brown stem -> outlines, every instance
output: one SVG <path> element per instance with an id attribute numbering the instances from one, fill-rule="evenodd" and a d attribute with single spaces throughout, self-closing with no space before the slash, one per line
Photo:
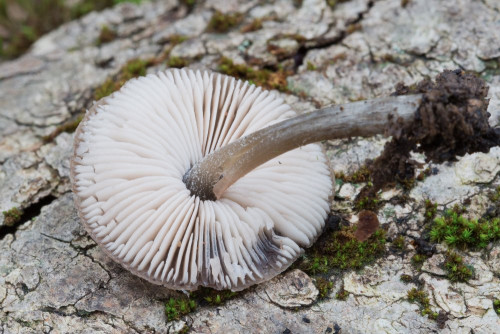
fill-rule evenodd
<path id="1" fill-rule="evenodd" d="M 183 179 L 188 189 L 194 194 L 205 200 L 216 200 L 223 194 L 225 190 L 240 178 L 255 168 L 269 160 L 286 152 L 304 145 L 325 140 L 361 136 L 365 137 L 383 133 L 390 121 L 399 119 L 405 123 L 411 122 L 421 101 L 422 95 L 407 95 L 381 98 L 333 106 L 311 112 L 274 124 L 235 141 L 206 156 L 192 167 L 186 174 Z"/>

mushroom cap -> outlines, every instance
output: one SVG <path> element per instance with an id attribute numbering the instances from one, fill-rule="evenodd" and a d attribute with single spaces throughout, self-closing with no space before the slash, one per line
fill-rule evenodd
<path id="1" fill-rule="evenodd" d="M 201 286 L 225 289 L 240 290 L 273 277 L 287 268 L 319 235 L 330 207 L 329 200 L 332 189 L 329 165 L 320 144 L 310 144 L 288 152 L 263 164 L 237 181 L 217 201 L 203 200 L 191 194 L 182 180 L 185 173 L 198 161 L 218 148 L 273 123 L 295 116 L 295 112 L 276 94 L 228 76 L 210 72 L 184 69 L 167 71 L 130 80 L 118 91 L 96 103 L 88 112 L 76 131 L 73 157 L 71 163 L 71 177 L 76 206 L 87 231 L 110 257 L 135 274 L 153 283 L 176 289 L 194 290 Z"/>

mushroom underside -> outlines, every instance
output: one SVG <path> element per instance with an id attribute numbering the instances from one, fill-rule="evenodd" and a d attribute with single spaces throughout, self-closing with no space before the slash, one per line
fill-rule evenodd
<path id="1" fill-rule="evenodd" d="M 216 201 L 202 200 L 188 190 L 182 180 L 187 170 L 206 155 L 239 138 L 276 122 L 295 116 L 295 112 L 274 93 L 221 74 L 183 69 L 166 71 L 129 81 L 121 90 L 98 102 L 86 115 L 75 135 L 74 155 L 71 164 L 71 175 L 78 212 L 87 231 L 109 256 L 132 272 L 154 283 L 177 289 L 194 290 L 200 286 L 238 290 L 271 278 L 287 268 L 317 237 L 322 230 L 328 211 L 332 185 L 327 160 L 320 144 L 310 144 L 288 152 L 263 164 L 238 180 Z"/>

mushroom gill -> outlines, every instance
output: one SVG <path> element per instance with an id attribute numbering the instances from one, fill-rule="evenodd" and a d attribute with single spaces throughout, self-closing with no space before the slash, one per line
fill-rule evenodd
<path id="1" fill-rule="evenodd" d="M 319 144 L 310 144 L 287 152 L 264 163 L 235 182 L 216 200 L 204 200 L 189 191 L 182 178 L 190 168 L 208 154 L 240 138 L 265 127 L 297 115 L 277 94 L 221 74 L 183 69 L 167 71 L 129 81 L 121 90 L 98 102 L 86 115 L 76 132 L 73 158 L 71 162 L 71 175 L 77 208 L 86 229 L 109 256 L 132 272 L 154 283 L 177 289 L 194 290 L 200 286 L 238 290 L 271 278 L 287 268 L 317 237 L 322 230 L 328 211 L 332 184 L 327 160 Z"/>

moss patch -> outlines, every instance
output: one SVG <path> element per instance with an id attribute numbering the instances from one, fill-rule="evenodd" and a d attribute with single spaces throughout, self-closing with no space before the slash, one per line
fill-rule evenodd
<path id="1" fill-rule="evenodd" d="M 447 272 L 447 277 L 450 281 L 455 282 L 466 282 L 473 277 L 474 273 L 474 268 L 470 265 L 464 263 L 462 257 L 458 254 L 454 252 L 448 251 L 445 258 L 444 267 Z"/>
<path id="2" fill-rule="evenodd" d="M 241 33 L 246 33 L 256 31 L 262 29 L 263 25 L 262 26 L 263 19 L 261 18 L 256 18 L 250 23 L 242 27 L 240 30 Z"/>
<path id="3" fill-rule="evenodd" d="M 376 212 L 377 212 L 381 205 L 380 198 L 379 200 L 378 194 L 369 194 L 366 196 L 358 196 L 354 204 L 356 210 L 370 210 Z M 366 186 L 365 189 L 367 188 Z"/>
<path id="4" fill-rule="evenodd" d="M 169 44 L 170 43 L 172 47 L 181 43 L 187 40 L 188 38 L 187 36 L 174 34 L 175 35 L 171 35 L 168 39 Z"/>
<path id="5" fill-rule="evenodd" d="M 378 192 L 373 187 L 372 176 L 370 168 L 366 166 L 363 166 L 353 173 L 349 175 L 344 174 L 343 172 L 335 173 L 335 178 L 344 182 L 357 184 L 362 183 L 367 183 L 365 185 L 357 196 L 354 202 L 354 206 L 357 211 L 364 210 L 371 210 L 377 213 L 382 204 L 380 200 Z"/>
<path id="6" fill-rule="evenodd" d="M 193 6 L 196 4 L 196 0 L 181 0 L 180 2 L 184 4 L 189 8 L 195 7 Z"/>
<path id="7" fill-rule="evenodd" d="M 12 226 L 19 222 L 23 213 L 24 212 L 16 207 L 14 207 L 9 210 L 3 211 L 4 219 L 4 224 L 8 226 Z"/>
<path id="8" fill-rule="evenodd" d="M 276 89 L 283 92 L 288 92 L 287 82 L 286 78 L 293 73 L 291 71 L 287 71 L 280 69 L 273 71 L 266 69 L 255 69 L 245 64 L 236 64 L 229 58 L 224 57 L 219 61 L 218 72 L 244 80 L 246 80 L 255 85 L 268 89 Z"/>
<path id="9" fill-rule="evenodd" d="M 411 263 L 413 264 L 416 269 L 420 270 L 420 269 L 425 261 L 426 260 L 428 259 L 428 256 L 421 254 L 415 254 L 411 259 Z"/>
<path id="10" fill-rule="evenodd" d="M 392 245 L 393 247 L 399 250 L 404 250 L 405 248 L 405 238 L 402 236 L 398 236 L 393 240 Z"/>
<path id="11" fill-rule="evenodd" d="M 112 6 L 121 2 L 128 2 L 139 3 L 141 0 L 90 0 L 74 1 L 52 0 L 37 1 L 17 0 L 2 0 L 0 3 L 0 24 L 7 32 L 6 36 L 0 38 L 0 59 L 14 58 L 25 52 L 39 37 L 64 23 L 78 18 L 92 11 L 98 11 Z"/>
<path id="12" fill-rule="evenodd" d="M 493 306 L 495 311 L 499 316 L 500 314 L 500 299 L 494 299 L 493 302 Z"/>
<path id="13" fill-rule="evenodd" d="M 495 190 L 489 197 L 492 202 L 500 202 L 500 186 L 498 186 Z"/>
<path id="14" fill-rule="evenodd" d="M 206 31 L 209 32 L 223 33 L 227 32 L 231 29 L 238 25 L 243 19 L 243 14 L 239 13 L 231 13 L 225 14 L 217 10 L 212 16 L 207 26 Z"/>
<path id="15" fill-rule="evenodd" d="M 197 299 L 200 305 L 205 304 L 213 306 L 217 306 L 222 304 L 228 300 L 235 298 L 240 293 L 227 290 L 217 290 L 203 287 L 198 290 L 190 294 L 192 297 Z"/>
<path id="16" fill-rule="evenodd" d="M 165 311 L 168 321 L 177 320 L 190 313 L 196 310 L 198 306 L 218 306 L 229 300 L 234 298 L 240 294 L 239 292 L 233 292 L 229 290 L 223 290 L 221 291 L 209 288 L 202 287 L 196 291 L 190 293 L 189 296 L 182 296 L 178 298 L 170 298 L 165 304 Z"/>
<path id="17" fill-rule="evenodd" d="M 400 277 L 400 280 L 405 283 L 407 284 L 408 283 L 412 281 L 413 279 L 411 275 L 406 274 L 402 274 Z"/>
<path id="18" fill-rule="evenodd" d="M 71 133 L 74 132 L 83 118 L 84 117 L 84 113 L 80 113 L 82 114 L 79 114 L 75 117 L 65 122 L 57 127 L 53 132 L 46 136 L 42 137 L 43 141 L 46 142 L 52 142 L 60 133 L 65 132 Z"/>
<path id="19" fill-rule="evenodd" d="M 181 68 L 187 66 L 191 61 L 190 59 L 181 57 L 170 56 L 172 49 L 177 45 L 183 42 L 189 38 L 182 35 L 175 34 L 168 37 L 167 41 L 168 45 L 164 52 L 161 56 L 148 60 L 151 65 L 159 64 L 166 60 L 165 64 L 169 67 L 176 68 Z"/>
<path id="20" fill-rule="evenodd" d="M 101 30 L 96 43 L 97 45 L 98 46 L 99 46 L 103 44 L 108 43 L 114 40 L 117 36 L 116 32 L 110 28 L 106 25 L 101 26 Z"/>
<path id="21" fill-rule="evenodd" d="M 123 83 L 120 85 L 112 79 L 108 79 L 95 90 L 94 95 L 94 100 L 100 100 L 100 99 L 109 95 L 120 88 L 122 88 L 121 87 Z"/>
<path id="22" fill-rule="evenodd" d="M 312 62 L 308 61 L 307 62 L 307 70 L 310 71 L 315 71 L 317 68 Z"/>
<path id="23" fill-rule="evenodd" d="M 94 95 L 94 99 L 98 100 L 109 95 L 114 92 L 120 89 L 126 81 L 139 76 L 145 76 L 147 67 L 152 64 L 152 60 L 135 59 L 130 61 L 123 66 L 116 78 L 111 78 L 107 79 L 104 83 L 95 90 Z"/>
<path id="24" fill-rule="evenodd" d="M 336 295 L 336 299 L 339 300 L 343 301 L 347 300 L 348 296 L 349 296 L 349 292 L 348 292 L 342 288 Z"/>
<path id="25" fill-rule="evenodd" d="M 327 5 L 333 9 L 338 3 L 346 2 L 350 0 L 326 0 Z"/>
<path id="26" fill-rule="evenodd" d="M 189 313 L 194 311 L 197 307 L 196 301 L 186 297 L 181 297 L 179 298 L 171 298 L 166 302 L 165 307 L 165 312 L 168 321 L 178 320 L 183 316 Z"/>
<path id="27" fill-rule="evenodd" d="M 330 281 L 322 277 L 317 277 L 315 280 L 315 284 L 319 292 L 319 299 L 322 299 L 326 298 L 333 287 L 333 282 Z"/>
<path id="28" fill-rule="evenodd" d="M 94 90 L 94 99 L 97 100 L 107 96 L 121 88 L 125 82 L 133 78 L 145 75 L 148 67 L 159 64 L 166 61 L 166 66 L 178 68 L 187 66 L 192 61 L 186 58 L 174 57 L 169 57 L 170 53 L 174 46 L 183 42 L 188 39 L 186 36 L 180 35 L 172 35 L 168 37 L 168 47 L 162 55 L 145 60 L 141 59 L 135 59 L 131 60 L 124 65 L 116 76 L 112 78 L 109 78 Z"/>
<path id="29" fill-rule="evenodd" d="M 419 305 L 422 316 L 426 316 L 426 315 L 431 319 L 435 320 L 438 316 L 438 312 L 433 312 L 430 308 L 430 303 L 429 298 L 427 292 L 416 290 L 418 289 L 414 288 L 410 290 L 409 290 L 407 294 L 408 300 L 409 301 L 413 303 L 417 303 Z"/>
<path id="30" fill-rule="evenodd" d="M 426 199 L 424 203 L 425 203 L 425 211 L 424 216 L 426 220 L 431 220 L 436 216 L 437 212 L 437 204 L 430 201 L 431 200 Z"/>
<path id="31" fill-rule="evenodd" d="M 412 177 L 408 177 L 410 178 L 398 179 L 397 180 L 404 190 L 411 190 L 416 184 L 416 179 Z"/>
<path id="32" fill-rule="evenodd" d="M 463 249 L 470 248 L 485 248 L 491 242 L 500 239 L 500 218 L 473 220 L 466 219 L 461 213 L 460 208 L 456 207 L 453 209 L 447 210 L 443 216 L 435 219 L 434 220 L 429 233 L 432 242 L 444 242 L 449 246 Z"/>
<path id="33" fill-rule="evenodd" d="M 336 178 L 339 179 L 343 180 L 344 182 L 353 183 L 359 183 L 370 182 L 371 174 L 369 168 L 365 166 L 363 166 L 353 173 L 349 175 L 346 175 L 342 172 L 334 174 Z"/>
<path id="34" fill-rule="evenodd" d="M 430 176 L 432 173 L 431 169 L 430 168 L 426 168 L 426 169 L 420 172 L 419 173 L 416 178 L 416 180 L 420 181 L 424 181 L 426 177 Z"/>
<path id="35" fill-rule="evenodd" d="M 186 58 L 180 57 L 169 57 L 166 63 L 168 67 L 173 68 L 182 68 L 187 66 L 190 64 L 190 60 Z"/>
<path id="36" fill-rule="evenodd" d="M 368 240 L 361 242 L 354 237 L 355 227 L 347 227 L 337 231 L 323 234 L 313 246 L 307 250 L 305 254 L 293 266 L 311 275 L 322 274 L 335 270 L 360 269 L 377 258 L 385 252 L 385 245 L 386 239 L 384 230 L 378 229 Z"/>

